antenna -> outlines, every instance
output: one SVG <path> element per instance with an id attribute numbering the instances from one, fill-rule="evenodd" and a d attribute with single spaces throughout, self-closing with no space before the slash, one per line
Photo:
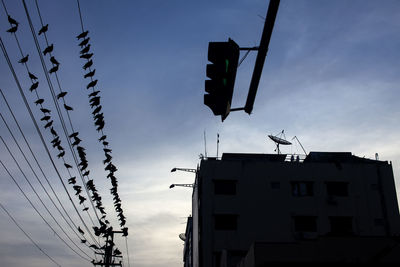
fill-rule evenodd
<path id="1" fill-rule="evenodd" d="M 204 139 L 205 153 L 205 158 L 207 158 L 207 153 L 206 138 L 206 132 L 204 129 Z"/>
<path id="2" fill-rule="evenodd" d="M 306 151 L 302 145 L 297 137 L 298 136 L 294 136 L 292 139 L 292 140 L 295 139 L 296 139 L 298 143 L 299 143 L 305 154 L 306 155 L 307 155 Z"/>
<path id="3" fill-rule="evenodd" d="M 216 158 L 218 158 L 219 146 L 219 133 L 217 133 L 217 153 Z"/>
<path id="4" fill-rule="evenodd" d="M 275 135 L 268 135 L 268 136 L 276 145 L 276 149 L 273 151 L 277 151 L 277 154 L 281 154 L 280 152 L 279 145 L 291 145 L 292 143 L 286 140 L 286 137 L 284 133 L 284 130 L 281 131 L 281 132 L 274 136 Z M 284 138 L 281 137 L 283 136 Z"/>

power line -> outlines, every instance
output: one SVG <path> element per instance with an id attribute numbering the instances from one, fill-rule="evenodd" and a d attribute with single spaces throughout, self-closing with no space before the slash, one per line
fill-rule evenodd
<path id="1" fill-rule="evenodd" d="M 25 235 L 39 250 L 40 251 L 46 256 L 54 263 L 58 266 L 62 266 L 56 261 L 41 248 L 24 230 L 17 222 L 13 217 L 1 203 L 0 202 L 0 206 L 12 220 L 15 224 Z"/>

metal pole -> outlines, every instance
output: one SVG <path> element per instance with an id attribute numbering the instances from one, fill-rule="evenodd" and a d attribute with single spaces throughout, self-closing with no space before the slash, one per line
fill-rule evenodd
<path id="1" fill-rule="evenodd" d="M 247 98 L 246 104 L 244 109 L 246 113 L 251 114 L 253 107 L 261 75 L 264 63 L 266 57 L 271 36 L 274 25 L 277 12 L 279 6 L 280 0 L 270 0 L 266 18 L 262 35 L 258 51 L 254 69 L 251 81 Z"/>

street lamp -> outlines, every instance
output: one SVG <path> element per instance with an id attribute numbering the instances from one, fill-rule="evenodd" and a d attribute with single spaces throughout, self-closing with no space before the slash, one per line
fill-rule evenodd
<path id="1" fill-rule="evenodd" d="M 174 172 L 178 170 L 188 172 L 196 173 L 197 171 L 196 169 L 182 168 L 174 168 L 170 171 L 173 172 Z"/>
<path id="2" fill-rule="evenodd" d="M 195 184 L 171 184 L 169 188 L 171 189 L 175 187 L 175 186 L 188 187 L 194 188 Z"/>

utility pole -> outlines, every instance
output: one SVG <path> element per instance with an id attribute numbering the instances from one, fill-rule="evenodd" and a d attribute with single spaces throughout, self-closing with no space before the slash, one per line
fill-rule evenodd
<path id="1" fill-rule="evenodd" d="M 115 263 L 115 258 L 122 258 L 121 253 L 117 249 L 113 251 L 114 244 L 113 239 L 114 241 L 114 233 L 119 233 L 126 234 L 122 231 L 114 231 L 113 232 L 112 227 L 110 227 L 106 236 L 106 243 L 104 249 L 104 253 L 100 253 L 94 252 L 98 255 L 101 255 L 104 259 L 97 262 L 96 263 L 93 259 L 92 264 L 95 266 L 106 266 L 104 267 L 118 266 L 122 267 L 122 263 L 121 259 L 118 263 Z"/>

